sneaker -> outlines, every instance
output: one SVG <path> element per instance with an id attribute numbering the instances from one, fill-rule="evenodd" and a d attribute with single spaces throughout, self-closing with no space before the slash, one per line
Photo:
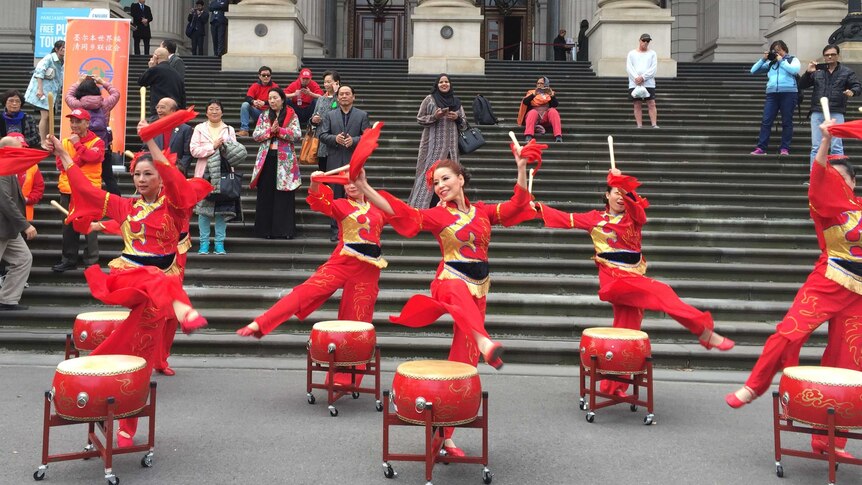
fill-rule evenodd
<path id="1" fill-rule="evenodd" d="M 556 136 L 555 138 L 555 142 L 560 143 L 564 142 L 562 136 Z"/>
<path id="2" fill-rule="evenodd" d="M 765 155 L 766 153 L 764 150 L 759 147 L 756 148 L 756 149 L 749 153 L 752 155 Z"/>
<path id="3" fill-rule="evenodd" d="M 249 131 L 247 130 L 241 130 L 236 133 L 236 136 L 241 137 L 249 137 Z"/>
<path id="4" fill-rule="evenodd" d="M 533 136 L 529 135 L 525 135 L 525 139 L 524 137 L 525 143 L 529 143 L 533 138 Z"/>
<path id="5" fill-rule="evenodd" d="M 660 125 L 655 124 L 657 125 L 652 125 L 652 128 L 657 129 L 661 128 L 658 126 Z"/>
<path id="6" fill-rule="evenodd" d="M 27 310 L 29 307 L 25 305 L 17 304 L 4 304 L 0 303 L 0 311 L 20 311 Z"/>
<path id="7" fill-rule="evenodd" d="M 789 156 L 790 154 L 789 150 L 787 149 L 781 149 L 779 153 L 780 156 Z"/>

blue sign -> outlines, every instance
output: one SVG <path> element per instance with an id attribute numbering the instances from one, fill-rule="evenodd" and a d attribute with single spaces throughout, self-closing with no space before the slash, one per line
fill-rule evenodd
<path id="1" fill-rule="evenodd" d="M 82 17 L 87 18 L 90 14 L 91 8 L 41 8 L 37 8 L 36 27 L 34 54 L 34 58 L 41 58 L 49 54 L 53 48 L 54 43 L 59 40 L 65 40 L 67 22 L 67 18 Z"/>

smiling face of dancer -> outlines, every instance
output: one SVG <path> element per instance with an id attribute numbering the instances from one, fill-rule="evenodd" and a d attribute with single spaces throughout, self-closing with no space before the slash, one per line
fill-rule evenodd
<path id="1" fill-rule="evenodd" d="M 133 179 L 136 190 L 140 193 L 144 201 L 149 202 L 154 202 L 157 198 L 161 189 L 161 179 L 152 161 L 150 160 L 140 160 L 136 163 L 133 175 Z"/>
<path id="2" fill-rule="evenodd" d="M 443 203 L 454 202 L 461 208 L 464 204 L 464 190 L 465 180 L 463 175 L 458 173 L 448 166 L 442 166 L 435 170 L 433 176 L 433 188 L 435 193 Z"/>

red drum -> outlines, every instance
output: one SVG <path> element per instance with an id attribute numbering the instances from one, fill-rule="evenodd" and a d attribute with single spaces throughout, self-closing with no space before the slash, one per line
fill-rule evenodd
<path id="1" fill-rule="evenodd" d="M 842 429 L 862 428 L 862 372 L 841 368 L 810 366 L 799 366 L 785 368 L 779 384 L 780 402 L 786 417 L 810 425 L 827 426 L 827 408 L 835 408 L 835 426 Z"/>
<path id="2" fill-rule="evenodd" d="M 433 425 L 438 426 L 454 426 L 468 423 L 476 420 L 481 402 L 482 389 L 477 369 L 471 365 L 458 362 L 437 360 L 406 361 L 398 366 L 393 382 L 392 399 L 397 415 L 401 420 L 414 424 L 425 424 L 425 403 L 433 404 Z"/>
<path id="3" fill-rule="evenodd" d="M 582 365 L 589 370 L 591 366 L 591 356 L 598 355 L 598 371 L 607 374 L 640 374 L 646 372 L 646 359 L 651 356 L 651 348 L 648 335 L 643 331 L 619 328 L 598 327 L 585 329 L 580 340 L 580 357 Z"/>
<path id="4" fill-rule="evenodd" d="M 57 367 L 52 386 L 51 395 L 57 414 L 68 420 L 77 421 L 99 421 L 107 418 L 107 398 L 115 397 L 115 418 L 121 418 L 135 414 L 145 407 L 148 396 L 151 370 L 143 358 L 125 355 L 100 355 L 80 357 L 63 361 Z"/>
<path id="5" fill-rule="evenodd" d="M 308 343 L 312 361 L 323 364 L 329 364 L 330 349 L 334 354 L 335 364 L 339 366 L 348 366 L 364 364 L 372 361 L 376 344 L 376 335 L 374 326 L 368 322 L 350 321 L 336 321 L 319 322 L 313 325 L 312 331 Z"/>
<path id="6" fill-rule="evenodd" d="M 73 342 L 77 350 L 93 350 L 100 344 L 115 330 L 116 326 L 123 322 L 129 315 L 130 311 L 101 311 L 82 313 L 76 317 L 73 328 Z"/>

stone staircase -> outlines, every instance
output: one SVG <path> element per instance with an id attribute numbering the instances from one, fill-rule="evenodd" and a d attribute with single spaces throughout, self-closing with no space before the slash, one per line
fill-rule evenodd
<path id="1" fill-rule="evenodd" d="M 686 301 L 715 315 L 718 330 L 738 341 L 738 349 L 724 354 L 703 350 L 685 329 L 664 315 L 648 313 L 643 329 L 650 334 L 658 365 L 680 367 L 748 367 L 775 323 L 781 318 L 819 253 L 808 214 L 805 182 L 808 164 L 808 123 L 798 124 L 791 157 L 749 157 L 759 129 L 765 79 L 748 75 L 748 66 L 737 64 L 679 64 L 679 78 L 658 81 L 659 130 L 635 128 L 623 78 L 599 79 L 582 63 L 488 61 L 486 76 L 452 76 L 453 86 L 471 117 L 471 98 L 480 93 L 489 99 L 501 124 L 481 127 L 489 144 L 461 160 L 472 172 L 471 200 L 497 201 L 510 197 L 515 173 L 508 146 L 508 130 L 519 132 L 514 123 L 520 97 L 542 74 L 549 77 L 559 99 L 565 143 L 551 145 L 533 190 L 538 199 L 560 209 L 583 212 L 600 206 L 608 164 L 606 135 L 614 135 L 618 167 L 642 180 L 641 193 L 651 201 L 643 248 L 650 265 L 648 274 L 672 285 Z M 557 364 L 575 364 L 577 339 L 583 328 L 611 323 L 611 307 L 597 299 L 597 279 L 589 237 L 581 232 L 545 229 L 533 222 L 510 228 L 495 228 L 491 247 L 492 291 L 488 299 L 488 331 L 507 345 L 506 361 Z M 304 323 L 293 319 L 261 342 L 236 338 L 232 333 L 305 278 L 327 257 L 335 244 L 328 241 L 328 220 L 306 208 L 303 186 L 297 195 L 299 238 L 288 241 L 259 240 L 252 236 L 255 193 L 247 190 L 243 198 L 245 224 L 228 225 L 227 257 L 190 253 L 186 283 L 192 301 L 210 321 L 210 327 L 192 338 L 177 338 L 174 351 L 181 353 L 303 354 L 310 322 L 337 317 L 337 297 Z M 386 124 L 380 146 L 367 168 L 373 184 L 406 198 L 413 182 L 420 129 L 414 118 L 420 104 L 436 77 L 407 75 L 407 61 L 305 59 L 318 79 L 326 69 L 336 68 L 356 92 L 356 105 Z M 46 197 L 36 209 L 39 238 L 33 242 L 34 268 L 22 302 L 32 307 L 27 313 L 0 315 L 0 347 L 57 350 L 76 313 L 100 306 L 89 295 L 80 270 L 55 275 L 49 268 L 59 259 L 60 218 L 47 202 L 57 198 L 54 160 L 45 160 L 41 166 L 46 179 Z M 449 319 L 416 332 L 387 323 L 387 316 L 396 312 L 411 293 L 427 292 L 440 252 L 428 234 L 407 241 L 388 228 L 384 232 L 384 252 L 391 266 L 383 272 L 375 322 L 386 357 L 444 356 L 452 333 Z M 186 58 L 188 99 L 201 109 L 212 96 L 223 100 L 227 122 L 238 128 L 239 107 L 254 73 L 221 73 L 216 58 Z M 4 53 L 0 87 L 26 89 L 32 58 Z M 137 112 L 138 90 L 134 81 L 147 65 L 144 57 L 131 58 L 130 112 Z M 103 264 L 121 249 L 118 237 L 100 236 Z M 245 138 L 251 154 L 241 171 L 250 174 L 257 146 Z M 295 78 L 295 73 L 275 73 L 275 81 L 284 87 Z M 128 148 L 138 148 L 133 122 L 128 123 Z M 124 194 L 133 191 L 129 176 L 120 177 Z M 811 339 L 813 347 L 823 345 L 823 330 Z M 820 352 L 815 347 L 802 356 L 809 361 Z M 847 152 L 852 156 L 857 147 L 850 141 Z M 306 184 L 310 167 L 302 167 Z"/>

